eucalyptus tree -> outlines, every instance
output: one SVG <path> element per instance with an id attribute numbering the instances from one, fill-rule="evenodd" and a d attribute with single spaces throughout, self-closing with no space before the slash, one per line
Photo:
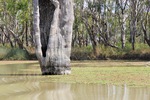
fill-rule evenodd
<path id="1" fill-rule="evenodd" d="M 140 1 L 141 0 L 130 0 L 130 41 L 132 45 L 132 50 L 135 50 L 135 42 L 137 31 L 137 19 L 139 12 L 138 13 L 139 9 L 138 8 L 140 4 L 139 5 Z"/>
<path id="2" fill-rule="evenodd" d="M 115 27 L 113 27 L 113 22 L 114 24 L 113 20 L 115 20 L 113 12 L 113 2 L 109 0 L 100 1 L 96 0 L 93 1 L 89 1 L 86 3 L 86 7 L 83 11 L 83 16 L 82 16 L 84 24 L 85 24 L 87 30 L 90 37 L 90 41 L 91 40 L 94 52 L 96 53 L 97 50 L 96 49 L 99 44 L 102 44 L 106 46 L 110 46 L 116 48 L 117 48 L 114 43 L 115 42 L 111 42 L 116 40 L 111 38 L 115 37 L 114 31 L 113 31 Z"/>
<path id="3" fill-rule="evenodd" d="M 86 35 L 88 35 L 86 31 L 86 29 L 82 21 L 82 12 L 84 4 L 83 5 L 83 0 L 75 0 L 74 11 L 75 13 L 74 14 L 75 16 L 74 27 L 73 26 L 74 30 L 72 40 L 72 44 L 73 48 L 74 46 L 78 46 L 81 47 L 87 45 L 87 40 L 89 40 L 85 37 L 89 37 Z"/>
<path id="4" fill-rule="evenodd" d="M 12 5 L 11 3 L 13 2 L 6 0 L 1 0 L 0 3 L 1 1 L 0 9 L 1 7 L 0 12 L 0 18 L 1 24 L 0 22 L 1 34 L 2 38 L 3 36 L 2 42 L 3 40 L 3 45 L 5 45 L 5 42 L 8 41 L 9 41 L 9 42 L 12 48 L 13 46 L 14 48 L 13 42 L 11 38 L 11 36 L 8 32 L 8 27 L 10 26 L 14 27 L 12 26 L 16 25 L 11 23 L 14 22 L 12 14 L 14 15 L 15 10 L 13 9 L 15 4 L 16 4 L 15 1 Z M 11 6 L 13 10 L 11 12 L 10 10 Z"/>
<path id="5" fill-rule="evenodd" d="M 41 70 L 43 75 L 49 75 L 54 74 L 58 75 L 65 74 L 69 74 L 71 73 L 70 62 L 71 43 L 72 37 L 72 32 L 74 17 L 73 4 L 73 0 L 33 0 L 33 4 L 34 10 L 33 9 L 34 14 L 33 23 L 34 29 L 34 33 L 36 49 L 36 54 L 40 64 Z"/>
<path id="6" fill-rule="evenodd" d="M 97 21 L 97 14 L 98 16 L 99 12 L 97 12 L 97 6 L 95 6 L 96 2 L 94 1 L 89 0 L 85 0 L 84 3 L 84 8 L 82 9 L 82 13 L 81 18 L 82 16 L 82 21 L 84 24 L 86 28 L 88 35 L 89 35 L 93 50 L 93 51 L 96 56 L 100 55 L 98 53 L 99 50 L 98 49 L 98 33 L 99 35 L 97 24 L 99 21 L 98 19 Z"/>
<path id="7" fill-rule="evenodd" d="M 144 41 L 146 41 L 146 42 L 150 47 L 150 28 L 149 30 L 150 24 L 150 8 L 149 4 L 150 6 L 150 1 L 148 0 L 144 0 L 144 4 L 142 12 L 141 24 L 144 35 Z"/>
<path id="8" fill-rule="evenodd" d="M 148 18 L 146 17 L 144 17 L 144 16 L 147 11 L 149 12 L 149 6 L 147 6 L 147 9 L 144 9 L 144 6 L 147 1 L 148 0 L 132 0 L 129 2 L 130 8 L 129 6 L 130 10 L 129 12 L 130 16 L 130 26 L 129 24 L 130 30 L 130 38 L 132 46 L 133 51 L 135 48 L 135 43 L 136 37 L 140 36 L 142 32 L 141 29 L 142 31 L 142 27 L 143 27 L 144 31 L 146 29 L 147 31 L 146 27 L 144 28 L 143 26 L 141 26 L 141 22 L 142 23 L 146 20 L 148 19 L 145 19 L 145 18 Z M 143 18 L 144 18 L 144 20 L 142 20 Z M 145 15 L 147 16 L 147 14 Z"/>
<path id="9" fill-rule="evenodd" d="M 119 19 L 119 24 L 121 32 L 121 44 L 123 50 L 125 48 L 126 40 L 126 35 L 125 31 L 126 27 L 126 19 L 128 16 L 125 12 L 127 9 L 127 5 L 129 0 L 116 0 L 116 8 L 117 8 L 116 12 L 118 13 L 118 18 L 119 16 L 118 21 Z"/>
<path id="10" fill-rule="evenodd" d="M 31 25 L 24 25 L 28 22 L 31 22 L 31 8 L 30 10 L 31 6 L 31 0 L 0 0 L 1 4 L 0 5 L 1 6 L 0 13 L 0 21 L 1 19 L 0 27 L 2 31 L 3 34 L 2 34 L 10 43 L 11 47 L 14 47 L 17 42 L 18 47 L 22 49 L 24 48 L 24 36 L 25 34 L 24 34 L 26 31 L 26 38 L 28 33 L 29 34 L 30 32 L 28 31 L 30 26 Z M 28 41 L 27 39 L 25 40 Z"/>

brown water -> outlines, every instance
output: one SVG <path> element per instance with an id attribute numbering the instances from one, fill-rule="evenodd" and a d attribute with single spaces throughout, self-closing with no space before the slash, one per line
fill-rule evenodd
<path id="1" fill-rule="evenodd" d="M 46 80 L 50 77 L 46 76 L 41 76 L 40 74 L 40 70 L 37 64 L 37 62 L 25 63 L 16 63 L 8 62 L 10 63 L 5 64 L 7 63 L 0 64 L 0 100 L 150 100 L 150 87 L 129 87 L 125 85 L 123 86 L 106 85 L 96 84 L 72 84 L 66 83 L 46 82 Z"/>

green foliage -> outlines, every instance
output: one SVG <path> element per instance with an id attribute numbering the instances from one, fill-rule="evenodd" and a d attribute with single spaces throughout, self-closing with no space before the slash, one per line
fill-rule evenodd
<path id="1" fill-rule="evenodd" d="M 105 47 L 104 45 L 100 45 L 99 48 L 100 48 L 99 51 L 100 53 L 99 58 L 104 59 L 106 59 L 114 55 L 118 55 L 117 49 L 109 47 Z"/>
<path id="2" fill-rule="evenodd" d="M 31 3 L 32 5 L 31 0 L 0 0 L 1 1 L 0 8 L 1 6 L 0 11 L 0 20 L 3 21 L 4 24 L 7 25 L 11 25 L 11 24 L 13 25 L 17 24 L 16 25 L 18 28 L 23 27 L 24 22 L 27 21 L 31 20 L 31 10 L 32 8 Z M 14 23 L 17 22 L 18 24 Z M 14 28 L 12 26 L 10 27 Z M 14 30 L 17 31 L 17 29 Z"/>
<path id="3" fill-rule="evenodd" d="M 89 39 L 91 41 L 93 40 L 84 36 L 85 34 L 89 34 L 88 35 L 95 32 L 94 36 L 98 38 L 94 38 L 96 42 L 96 39 L 99 39 L 100 43 L 104 44 L 106 41 L 112 45 L 120 44 L 116 46 L 119 48 L 122 48 L 121 41 L 122 43 L 121 39 L 123 35 L 120 34 L 125 33 L 125 41 L 127 42 L 126 45 L 125 50 L 123 50 L 124 53 L 124 51 L 128 52 L 132 50 L 133 48 L 131 44 L 131 34 L 132 28 L 131 30 L 132 25 L 131 24 L 132 20 L 135 18 L 136 20 L 136 24 L 135 29 L 136 27 L 135 40 L 135 48 L 136 50 L 139 49 L 138 44 L 140 45 L 143 43 L 144 39 L 143 32 L 141 24 L 142 22 L 143 24 L 144 22 L 147 33 L 147 35 L 148 37 L 150 32 L 149 27 L 150 26 L 149 21 L 150 21 L 149 12 L 147 13 L 149 7 L 148 6 L 150 2 L 148 0 L 140 1 L 139 2 L 139 7 L 135 9 L 140 12 L 137 12 L 137 16 L 134 16 L 134 18 L 131 17 L 132 10 L 134 10 L 130 3 L 132 2 L 128 1 L 127 0 L 127 5 L 123 4 L 126 2 L 122 0 L 115 2 L 117 1 L 111 0 L 107 0 L 101 1 L 95 0 L 97 1 L 83 1 L 86 2 L 86 8 L 83 7 L 85 6 L 83 2 L 79 2 L 79 0 L 75 0 L 76 5 L 75 10 L 76 15 L 75 16 L 75 22 L 74 26 L 77 26 L 78 28 L 74 27 L 74 32 L 77 34 L 76 37 L 77 38 L 81 36 L 78 34 L 82 34 L 83 38 Z M 106 40 L 100 39 L 99 36 L 103 37 Z M 134 5 L 137 6 L 136 2 Z M 87 29 L 88 29 L 88 31 L 84 31 Z"/>
<path id="4" fill-rule="evenodd" d="M 11 48 L 1 47 L 0 50 L 0 59 L 3 60 L 29 60 L 29 53 L 25 50 L 24 50 L 17 48 Z"/>
<path id="5" fill-rule="evenodd" d="M 17 17 L 18 15 L 18 19 L 23 23 L 25 21 L 31 20 L 31 15 L 30 17 L 31 9 L 30 4 L 28 4 L 32 1 L 26 0 L 19 0 L 19 2 L 17 4 L 17 10 L 19 11 Z"/>
<path id="6" fill-rule="evenodd" d="M 0 59 L 2 60 L 7 54 L 10 50 L 8 48 L 4 47 L 0 47 Z"/>
<path id="7" fill-rule="evenodd" d="M 90 46 L 86 46 L 88 47 L 81 47 L 83 48 L 78 47 L 72 48 L 71 57 L 71 59 L 78 60 L 85 60 L 92 59 L 91 55 L 92 57 L 92 47 Z M 94 60 L 94 57 L 93 58 Z"/>
<path id="8" fill-rule="evenodd" d="M 97 56 L 94 55 L 93 52 L 92 46 L 82 47 L 81 48 L 77 47 L 72 48 L 72 52 L 71 57 L 73 60 L 94 60 L 99 59 L 97 60 L 101 59 L 105 60 L 106 59 L 126 59 L 130 60 L 128 59 L 137 60 L 149 60 L 150 58 L 150 50 L 148 45 L 147 44 L 137 43 L 136 42 L 136 47 L 137 49 L 133 51 L 131 48 L 131 44 L 129 43 L 127 43 L 125 49 L 117 49 L 110 47 L 107 46 L 107 47 L 103 45 L 99 45 L 97 48 L 99 55 Z"/>

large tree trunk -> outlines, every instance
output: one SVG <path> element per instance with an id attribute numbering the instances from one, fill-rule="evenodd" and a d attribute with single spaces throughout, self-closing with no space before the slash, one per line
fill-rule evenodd
<path id="1" fill-rule="evenodd" d="M 74 18 L 73 7 L 73 1 L 71 0 L 33 0 L 34 10 L 34 33 L 36 48 L 36 54 L 39 61 L 42 73 L 43 74 L 54 75 L 54 74 L 58 75 L 65 74 L 69 74 L 71 73 L 70 64 L 71 43 L 72 37 L 72 30 Z"/>

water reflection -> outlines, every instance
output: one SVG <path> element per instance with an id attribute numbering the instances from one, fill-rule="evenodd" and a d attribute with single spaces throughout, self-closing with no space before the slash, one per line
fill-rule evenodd
<path id="1" fill-rule="evenodd" d="M 35 65 L 33 64 L 23 64 L 19 65 L 11 64 L 8 66 L 2 66 L 0 72 L 0 100 L 150 100 L 150 88 L 148 87 L 137 87 L 139 88 L 133 87 L 127 87 L 126 85 L 122 86 L 107 85 L 93 84 L 68 84 L 62 83 L 46 82 L 46 80 L 50 77 L 46 76 L 42 76 L 41 77 L 40 72 L 38 67 L 37 70 L 31 71 L 37 67 L 32 65 Z"/>
<path id="2" fill-rule="evenodd" d="M 23 78 L 16 78 L 14 83 L 12 80 L 8 78 L 1 78 L 1 81 L 4 81 L 5 84 L 1 84 L 0 87 L 0 98 L 3 100 L 149 100 L 150 98 L 150 88 L 133 88 L 125 86 L 124 87 L 120 86 L 107 85 L 91 84 L 72 84 L 56 83 L 52 83 L 38 82 L 38 81 L 33 79 L 29 80 L 29 78 L 25 78 L 25 76 L 23 80 Z"/>

